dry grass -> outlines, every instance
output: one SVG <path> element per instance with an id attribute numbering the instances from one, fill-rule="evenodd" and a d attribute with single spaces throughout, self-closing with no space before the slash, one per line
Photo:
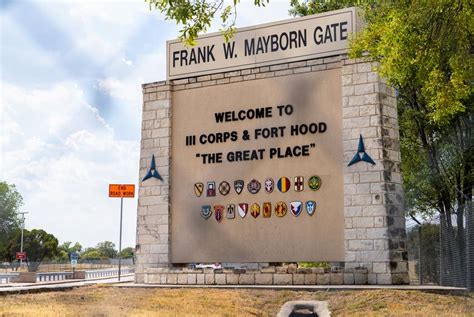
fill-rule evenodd
<path id="1" fill-rule="evenodd" d="M 275 316 L 282 304 L 289 300 L 301 299 L 328 300 L 333 316 L 474 316 L 474 294 L 467 296 L 441 295 L 414 291 L 379 290 L 362 291 L 308 292 L 260 290 L 189 289 L 156 289 L 118 288 L 103 286 L 90 286 L 67 291 L 35 294 L 9 295 L 0 297 L 0 316 L 7 316 L 126 316 Z"/>

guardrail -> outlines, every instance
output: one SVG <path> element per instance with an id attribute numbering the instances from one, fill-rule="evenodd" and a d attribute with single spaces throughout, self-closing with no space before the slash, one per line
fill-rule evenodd
<path id="1" fill-rule="evenodd" d="M 19 275 L 19 273 L 10 273 L 6 274 L 0 274 L 0 284 L 6 284 L 11 282 L 11 280 Z"/>
<path id="2" fill-rule="evenodd" d="M 36 282 L 62 281 L 63 280 L 73 280 L 74 276 L 74 272 L 41 272 L 36 274 Z M 91 270 L 83 271 L 85 274 L 85 279 L 105 278 L 110 277 L 118 276 L 118 269 L 106 269 L 104 270 Z M 12 282 L 12 279 L 18 277 L 20 273 L 8 273 L 4 274 L 0 274 L 0 284 L 7 284 Z M 134 268 L 121 268 L 121 275 L 131 274 L 134 273 Z"/>
<path id="3" fill-rule="evenodd" d="M 46 273 L 36 273 L 37 281 L 38 282 L 55 281 L 59 281 L 73 278 L 73 272 L 48 272 Z"/>
<path id="4" fill-rule="evenodd" d="M 118 269 L 112 269 L 108 270 L 90 270 L 86 271 L 86 279 L 97 278 L 105 277 L 118 276 Z M 122 268 L 121 271 L 121 275 L 129 274 L 134 273 L 134 268 Z"/>

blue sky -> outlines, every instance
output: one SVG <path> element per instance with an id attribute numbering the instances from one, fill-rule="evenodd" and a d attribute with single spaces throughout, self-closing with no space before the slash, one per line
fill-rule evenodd
<path id="1" fill-rule="evenodd" d="M 148 5 L 140 0 L 29 1 L 23 0 L 0 0 L 0 179 L 16 185 L 25 200 L 22 210 L 27 212 L 26 228 L 42 228 L 58 237 L 59 241 L 78 241 L 85 246 L 93 246 L 104 240 L 114 241 L 118 246 L 118 231 L 120 200 L 108 198 L 108 183 L 138 183 L 138 168 L 141 120 L 141 84 L 165 79 L 166 52 L 165 40 L 177 38 L 179 28 L 174 22 L 165 20 L 158 12 L 149 10 Z M 254 8 L 249 0 L 239 6 L 237 25 L 244 27 L 288 18 L 289 0 L 271 1 L 267 8 Z M 125 199 L 124 207 L 123 246 L 135 246 L 136 199 Z M 220 24 L 215 24 L 210 31 L 217 31 Z"/>

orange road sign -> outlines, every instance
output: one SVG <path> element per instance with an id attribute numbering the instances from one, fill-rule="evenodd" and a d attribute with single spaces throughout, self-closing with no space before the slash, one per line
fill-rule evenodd
<path id="1" fill-rule="evenodd" d="M 109 197 L 128 198 L 134 198 L 135 194 L 135 185 L 133 184 L 109 184 Z"/>

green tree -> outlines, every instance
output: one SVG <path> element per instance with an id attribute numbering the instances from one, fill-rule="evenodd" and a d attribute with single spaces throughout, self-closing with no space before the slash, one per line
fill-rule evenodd
<path id="1" fill-rule="evenodd" d="M 27 264 L 29 272 L 35 272 L 44 259 L 52 259 L 57 255 L 58 249 L 58 240 L 54 235 L 50 234 L 43 230 L 39 229 L 32 229 L 31 231 L 24 229 L 23 248 L 27 255 Z M 20 251 L 21 239 L 21 230 L 17 229 L 8 244 L 9 256 L 9 260 L 10 262 L 14 261 L 16 252 Z"/>
<path id="2" fill-rule="evenodd" d="M 104 257 L 101 253 L 100 251 L 99 251 L 95 248 L 87 248 L 80 254 L 80 258 L 83 260 L 98 260 Z"/>
<path id="3" fill-rule="evenodd" d="M 69 259 L 70 254 L 74 252 L 80 253 L 82 249 L 82 245 L 78 242 L 76 242 L 73 246 L 71 241 L 66 241 L 58 247 L 58 254 L 56 258 L 58 260 L 64 261 L 68 261 Z"/>
<path id="4" fill-rule="evenodd" d="M 96 247 L 97 250 L 97 252 L 98 250 L 102 257 L 109 258 L 115 258 L 117 255 L 117 250 L 115 249 L 115 245 L 113 242 L 107 241 L 103 241 L 105 242 L 98 243 Z"/>
<path id="5" fill-rule="evenodd" d="M 119 255 L 120 257 L 125 259 L 128 258 L 133 258 L 134 256 L 134 248 L 130 247 L 127 247 L 122 250 Z"/>
<path id="6" fill-rule="evenodd" d="M 11 237 L 12 233 L 17 229 L 20 228 L 21 221 L 18 215 L 19 208 L 20 208 L 23 202 L 22 197 L 16 189 L 15 185 L 10 185 L 5 182 L 0 182 L 0 259 L 6 260 L 8 257 L 7 252 L 8 254 L 7 247 L 8 241 Z"/>

